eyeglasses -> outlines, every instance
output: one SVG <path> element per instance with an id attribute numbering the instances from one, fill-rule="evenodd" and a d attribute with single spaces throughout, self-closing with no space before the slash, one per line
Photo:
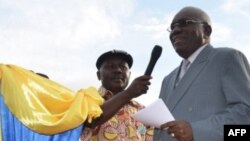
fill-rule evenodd
<path id="1" fill-rule="evenodd" d="M 179 27 L 182 28 L 192 24 L 208 24 L 205 22 L 199 21 L 192 19 L 182 19 L 184 20 L 180 20 L 176 22 L 171 24 L 169 28 L 167 30 L 168 32 L 172 32 L 172 31 L 175 27 Z"/>

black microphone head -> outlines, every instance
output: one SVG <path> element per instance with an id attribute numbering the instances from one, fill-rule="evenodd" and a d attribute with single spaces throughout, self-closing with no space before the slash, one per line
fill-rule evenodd
<path id="1" fill-rule="evenodd" d="M 159 58 L 162 52 L 162 47 L 158 45 L 155 45 L 152 51 L 152 52 L 151 56 L 157 59 Z"/>
<path id="2" fill-rule="evenodd" d="M 162 47 L 158 45 L 155 45 L 152 51 L 150 61 L 146 70 L 144 74 L 147 75 L 149 75 L 150 76 L 156 63 L 160 56 L 162 52 Z"/>

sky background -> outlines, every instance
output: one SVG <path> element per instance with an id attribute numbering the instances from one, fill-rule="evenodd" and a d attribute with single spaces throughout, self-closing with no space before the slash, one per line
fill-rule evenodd
<path id="1" fill-rule="evenodd" d="M 213 28 L 211 44 L 216 47 L 231 47 L 242 51 L 250 61 L 250 0 L 0 0 L 0 62 L 6 64 L 13 64 L 38 72 L 46 74 L 53 80 L 58 82 L 75 91 L 92 86 L 99 88 L 101 83 L 97 80 L 95 63 L 100 54 L 113 49 L 120 49 L 129 52 L 133 57 L 134 63 L 131 69 L 131 81 L 136 77 L 144 73 L 149 61 L 153 47 L 157 45 L 163 46 L 163 52 L 156 65 L 152 74 L 153 78 L 150 88 L 147 94 L 136 99 L 144 105 L 148 105 L 158 98 L 162 81 L 164 77 L 180 64 L 181 59 L 175 52 L 169 40 L 169 34 L 166 30 L 170 24 L 173 17 L 179 10 L 185 6 L 195 6 L 200 8 L 207 12 L 211 19 Z"/>

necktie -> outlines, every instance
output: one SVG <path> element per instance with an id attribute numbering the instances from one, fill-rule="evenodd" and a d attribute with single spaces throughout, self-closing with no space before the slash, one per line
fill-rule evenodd
<path id="1" fill-rule="evenodd" d="M 187 60 L 183 60 L 180 73 L 179 78 L 179 80 L 182 78 L 188 69 L 190 62 Z"/>
<path id="2" fill-rule="evenodd" d="M 190 64 L 190 61 L 189 61 L 185 59 L 185 60 L 182 61 L 181 69 L 177 80 L 176 82 L 176 86 L 177 86 L 179 82 L 182 78 L 188 69 Z"/>

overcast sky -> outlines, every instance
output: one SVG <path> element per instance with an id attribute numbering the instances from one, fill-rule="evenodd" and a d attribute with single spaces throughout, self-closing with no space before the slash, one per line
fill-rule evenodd
<path id="1" fill-rule="evenodd" d="M 212 19 L 213 30 L 211 43 L 216 47 L 232 47 L 241 51 L 250 59 L 250 0 L 0 0 L 0 62 L 6 64 L 14 64 L 38 72 L 46 74 L 52 79 L 75 91 L 79 89 L 91 86 L 99 87 L 101 83 L 97 80 L 95 62 L 99 55 L 109 50 L 116 49 L 120 49 L 125 50 L 131 54 L 135 60 L 131 70 L 132 73 L 131 80 L 138 76 L 143 74 L 148 64 L 152 49 L 156 44 L 163 46 L 163 51 L 161 56 L 158 61 L 152 74 L 153 78 L 151 86 L 147 94 L 137 99 L 141 103 L 147 105 L 152 102 L 158 97 L 161 85 L 162 79 L 176 67 L 180 64 L 181 58 L 175 53 L 169 40 L 169 33 L 166 31 L 173 17 L 179 10 L 185 6 L 196 6 L 206 11 Z"/>

